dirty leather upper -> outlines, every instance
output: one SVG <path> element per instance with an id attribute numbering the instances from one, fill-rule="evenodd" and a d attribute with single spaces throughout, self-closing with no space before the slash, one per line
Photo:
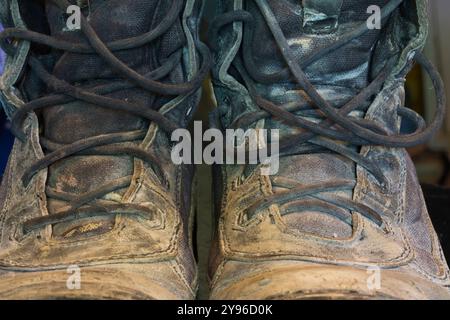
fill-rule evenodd
<path id="1" fill-rule="evenodd" d="M 8 280 L 15 270 L 41 272 L 49 269 L 59 281 L 67 266 L 78 265 L 86 270 L 86 279 L 98 280 L 96 273 L 114 275 L 98 288 L 94 285 L 79 295 L 113 298 L 131 297 L 158 298 L 194 298 L 196 286 L 196 270 L 191 245 L 190 219 L 192 167 L 173 165 L 170 158 L 170 129 L 186 127 L 197 107 L 200 95 L 199 86 L 208 68 L 205 47 L 199 42 L 197 32 L 201 4 L 195 1 L 122 0 L 82 2 L 81 8 L 88 25 L 80 30 L 67 30 L 65 8 L 71 3 L 64 1 L 45 1 L 44 5 L 12 0 L 2 4 L 1 13 L 5 27 L 17 28 L 9 31 L 9 38 L 17 38 L 14 51 L 8 55 L 5 73 L 1 78 L 2 102 L 12 120 L 15 133 L 22 138 L 16 140 L 2 187 L 0 222 L 0 270 L 0 296 L 5 296 Z M 41 37 L 21 34 L 17 29 L 26 29 L 59 41 L 57 45 L 45 43 Z M 111 49 L 113 64 L 100 54 L 102 44 L 92 44 L 95 37 Z M 45 106 L 36 108 L 19 116 L 21 108 L 40 103 Z M 50 286 L 43 283 L 39 294 L 45 295 Z M 58 287 L 52 289 L 64 296 L 68 293 Z M 24 288 L 31 281 L 24 276 L 22 280 Z M 48 162 L 42 163 L 49 155 L 56 156 Z M 33 164 L 38 170 L 30 171 Z"/>
<path id="2" fill-rule="evenodd" d="M 220 2 L 210 41 L 215 53 L 214 84 L 218 108 L 212 116 L 218 128 L 276 128 L 281 130 L 281 156 L 279 173 L 273 176 L 263 176 L 257 166 L 223 166 L 216 169 L 216 191 L 217 231 L 210 262 L 213 298 L 297 298 L 313 296 L 326 297 L 381 297 L 415 299 L 449 298 L 448 268 L 427 212 L 413 164 L 405 150 L 370 142 L 355 144 L 343 138 L 333 139 L 309 132 L 323 121 L 327 135 L 333 123 L 315 104 L 293 72 L 299 66 L 325 102 L 337 109 L 342 108 L 369 86 L 384 78 L 375 93 L 360 101 L 347 117 L 379 134 L 399 135 L 412 133 L 402 131 L 404 123 L 411 119 L 403 109 L 405 76 L 411 67 L 414 53 L 422 48 L 427 34 L 426 5 L 424 1 L 397 1 L 388 17 L 382 20 L 381 28 L 363 32 L 319 56 L 320 48 L 329 48 L 364 27 L 369 15 L 366 10 L 370 4 L 384 8 L 394 5 L 394 1 L 356 1 L 236 0 Z M 365 269 L 374 267 L 381 268 L 386 280 L 380 290 L 370 291 L 366 286 L 367 276 Z M 335 127 L 341 137 L 351 132 L 345 127 Z M 287 110 L 291 115 L 274 109 L 274 105 Z M 283 56 L 280 45 L 284 40 L 287 45 Z"/>

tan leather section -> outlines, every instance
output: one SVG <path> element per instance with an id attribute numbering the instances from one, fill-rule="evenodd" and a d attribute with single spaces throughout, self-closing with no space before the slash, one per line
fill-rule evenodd
<path id="1" fill-rule="evenodd" d="M 254 300 L 271 299 L 358 299 L 395 299 L 431 300 L 450 299 L 450 290 L 438 284 L 430 282 L 420 277 L 408 268 L 392 270 L 388 269 L 380 269 L 375 279 L 375 272 L 367 269 L 348 266 L 340 266 L 288 261 L 269 262 L 254 264 L 247 264 L 239 262 L 228 262 L 222 269 L 221 281 L 214 289 L 211 295 L 212 299 L 250 299 Z"/>
<path id="2" fill-rule="evenodd" d="M 267 177 L 256 175 L 251 176 L 240 186 L 228 186 L 223 213 L 219 223 L 220 241 L 220 246 L 225 258 L 249 261 L 264 259 L 280 259 L 318 261 L 332 261 L 341 263 L 364 264 L 376 264 L 380 266 L 396 266 L 404 264 L 411 260 L 413 256 L 410 248 L 400 229 L 392 226 L 388 226 L 388 232 L 366 220 L 361 218 L 359 214 L 354 214 L 353 219 L 354 232 L 352 238 L 332 240 L 299 233 L 287 227 L 280 216 L 278 208 L 275 204 L 249 221 L 244 221 L 245 210 L 270 191 L 270 182 Z"/>
<path id="3" fill-rule="evenodd" d="M 132 186 L 133 191 L 127 202 L 132 202 L 135 198 L 139 204 L 146 207 L 153 214 L 151 219 L 118 215 L 114 227 L 111 231 L 101 235 L 81 240 L 64 241 L 64 239 L 52 239 L 49 229 L 38 233 L 34 232 L 24 236 L 21 231 L 21 227 L 24 221 L 47 213 L 45 197 L 42 193 L 45 188 L 46 171 L 42 171 L 35 176 L 29 186 L 23 187 L 21 179 L 11 181 L 9 197 L 5 203 L 0 215 L 2 235 L 0 258 L 0 266 L 7 268 L 33 268 L 40 269 L 51 268 L 63 265 L 77 264 L 84 265 L 125 261 L 129 259 L 143 259 L 147 261 L 174 259 L 178 250 L 177 245 L 182 234 L 181 221 L 174 202 L 169 193 L 159 186 L 142 170 L 140 175 L 139 184 Z M 32 162 L 41 157 L 42 152 L 38 141 L 37 120 L 34 115 L 27 121 L 26 128 L 31 137 L 27 143 L 16 142 L 12 155 L 12 163 L 20 163 L 24 165 L 11 168 L 10 177 L 21 177 L 24 171 Z M 139 201 L 146 198 L 146 202 Z"/>
<path id="4" fill-rule="evenodd" d="M 0 299 L 121 299 L 147 299 L 168 300 L 181 299 L 186 300 L 195 298 L 195 292 L 185 283 L 180 275 L 179 267 L 173 261 L 147 264 L 124 264 L 77 268 L 76 286 L 74 286 L 74 267 L 57 270 L 34 272 L 0 272 L 1 279 L 0 286 Z"/>

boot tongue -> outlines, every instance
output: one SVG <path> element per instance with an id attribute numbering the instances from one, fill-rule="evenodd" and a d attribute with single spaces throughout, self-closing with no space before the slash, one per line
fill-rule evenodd
<path id="1" fill-rule="evenodd" d="M 389 0 L 364 1 L 355 0 L 268 0 L 269 5 L 299 62 L 310 56 L 318 48 L 333 44 L 343 36 L 368 19 L 367 8 L 374 4 L 383 7 Z M 371 71 L 370 66 L 374 50 L 380 35 L 380 30 L 374 30 L 352 41 L 340 49 L 325 56 L 304 69 L 305 73 L 321 94 L 330 104 L 337 107 L 341 106 L 369 84 Z M 356 180 L 356 167 L 353 161 L 337 154 L 321 153 L 317 154 L 304 154 L 280 159 L 280 170 L 277 176 L 295 180 L 304 186 L 338 180 Z M 302 232 L 330 238 L 346 238 L 351 236 L 353 227 L 331 215 L 312 210 L 294 213 L 283 216 L 287 225 Z M 256 36 L 252 45 L 258 67 L 264 72 L 271 73 L 286 66 L 264 18 L 254 2 L 250 1 L 247 8 L 256 16 Z M 264 88 L 262 94 L 278 104 L 303 99 L 303 94 L 293 89 L 297 86 L 280 83 Z M 334 195 L 351 199 L 352 191 L 334 193 Z M 292 128 L 282 125 L 281 134 L 293 134 Z M 281 128 L 279 123 L 272 120 L 267 123 L 268 127 Z M 261 43 L 267 44 L 262 48 Z"/>
<path id="2" fill-rule="evenodd" d="M 368 6 L 375 5 L 383 8 L 390 0 L 271 0 L 267 1 L 291 48 L 298 58 L 299 63 L 314 54 L 318 48 L 325 47 L 332 44 L 351 31 L 356 27 L 366 23 L 370 16 L 367 12 Z M 343 47 L 334 51 L 308 66 L 304 70 L 311 82 L 316 85 L 329 86 L 338 86 L 346 88 L 362 89 L 366 86 L 370 75 L 370 63 L 377 40 L 380 36 L 381 30 L 374 29 L 369 31 L 364 35 L 351 41 Z M 264 17 L 255 1 L 248 1 L 245 8 L 255 16 L 255 35 L 251 48 L 258 66 L 258 69 L 268 74 L 287 66 L 282 58 L 278 47 Z"/>
<path id="3" fill-rule="evenodd" d="M 72 143 L 83 138 L 91 137 L 96 135 L 138 129 L 143 126 L 142 120 L 127 113 L 109 110 L 78 102 L 45 110 L 45 131 L 47 138 L 59 143 Z M 96 0 L 90 2 L 90 8 L 83 6 L 83 13 L 86 17 L 90 13 L 89 22 L 100 38 L 104 43 L 140 35 L 150 30 L 157 10 L 157 1 L 141 0 L 136 1 Z M 72 84 L 79 84 L 84 87 L 88 87 L 98 84 L 120 79 L 103 60 L 95 54 L 83 54 L 65 53 L 58 57 L 53 70 L 53 75 Z M 52 36 L 76 43 L 88 43 L 80 31 L 68 31 L 66 24 L 67 16 L 49 0 L 47 6 L 47 14 Z M 138 72 L 145 73 L 153 69 L 157 58 L 152 56 L 152 46 L 148 45 L 135 49 L 115 53 L 120 60 Z M 140 90 L 127 90 L 112 94 L 111 97 L 152 106 L 155 97 Z"/>
<path id="4" fill-rule="evenodd" d="M 51 141 L 61 144 L 70 144 L 85 138 L 105 134 L 144 129 L 148 126 L 147 122 L 128 113 L 101 108 L 79 101 L 43 109 L 43 129 L 45 137 Z M 119 178 L 133 174 L 133 158 L 125 156 L 73 156 L 49 166 L 48 186 L 60 192 L 78 195 L 95 190 L 107 183 Z M 149 31 L 156 15 L 161 15 L 159 1 L 143 0 L 126 1 L 122 0 L 90 0 L 90 8 L 82 5 L 82 13 L 88 17 L 90 23 L 102 41 L 107 42 L 137 36 Z M 70 83 L 86 88 L 120 79 L 96 54 L 84 54 L 64 53 L 57 57 L 53 70 L 53 75 Z M 85 236 L 109 230 L 114 225 L 114 218 L 106 218 L 53 225 L 53 236 L 76 237 Z M 47 1 L 46 9 L 52 36 L 76 43 L 87 43 L 80 31 L 68 31 L 66 25 L 67 15 L 50 1 Z M 115 53 L 118 58 L 133 69 L 143 74 L 152 70 L 157 62 L 152 44 L 138 48 Z M 112 93 L 106 96 L 153 107 L 156 99 L 150 94 L 139 89 L 132 89 Z M 49 204 L 50 215 L 68 203 L 50 199 Z M 115 199 L 120 201 L 125 190 L 114 194 Z"/>

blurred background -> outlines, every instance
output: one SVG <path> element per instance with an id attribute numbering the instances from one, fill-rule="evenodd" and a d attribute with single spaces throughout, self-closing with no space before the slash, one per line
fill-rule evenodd
<path id="1" fill-rule="evenodd" d="M 450 187 L 450 112 L 448 112 L 446 122 L 440 133 L 426 146 L 411 149 L 410 152 L 416 164 L 421 182 L 426 183 Z M 447 96 L 450 100 L 450 38 L 447 31 L 450 30 L 450 19 L 447 17 L 450 12 L 450 1 L 446 0 L 433 0 L 429 1 L 430 7 L 430 33 L 425 51 L 427 55 L 434 63 L 437 66 L 446 85 Z M 432 86 L 428 78 L 423 75 L 420 67 L 416 67 L 408 76 L 407 89 L 407 98 L 406 105 L 423 115 L 426 120 L 429 121 L 433 118 L 435 98 L 433 94 Z"/>

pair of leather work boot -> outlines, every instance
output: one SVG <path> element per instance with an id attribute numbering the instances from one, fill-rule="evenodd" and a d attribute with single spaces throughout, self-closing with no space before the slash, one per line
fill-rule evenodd
<path id="1" fill-rule="evenodd" d="M 204 2 L 196 0 L 97 0 L 85 1 L 51 0 L 36 1 L 4 0 L 0 5 L 0 17 L 5 29 L 0 36 L 7 60 L 0 84 L 2 105 L 10 118 L 16 140 L 2 184 L 0 196 L 0 299 L 76 298 L 115 299 L 194 299 L 197 287 L 196 260 L 193 253 L 193 165 L 175 165 L 171 158 L 171 133 L 190 124 L 199 103 L 202 82 L 211 70 L 217 107 L 211 116 L 211 126 L 218 129 L 279 129 L 279 173 L 265 176 L 260 165 L 218 165 L 214 167 L 216 223 L 209 268 L 212 299 L 450 299 L 449 271 L 426 208 L 414 167 L 405 149 L 428 141 L 443 123 L 445 104 L 443 85 L 435 69 L 421 54 L 427 34 L 426 0 L 217 0 L 215 17 L 209 23 L 209 48 L 199 40 L 199 28 Z M 427 126 L 419 115 L 404 106 L 404 77 L 417 61 L 430 76 L 436 90 L 437 106 L 435 119 Z M 81 12 L 77 29 L 68 25 L 70 5 L 77 5 Z"/>

